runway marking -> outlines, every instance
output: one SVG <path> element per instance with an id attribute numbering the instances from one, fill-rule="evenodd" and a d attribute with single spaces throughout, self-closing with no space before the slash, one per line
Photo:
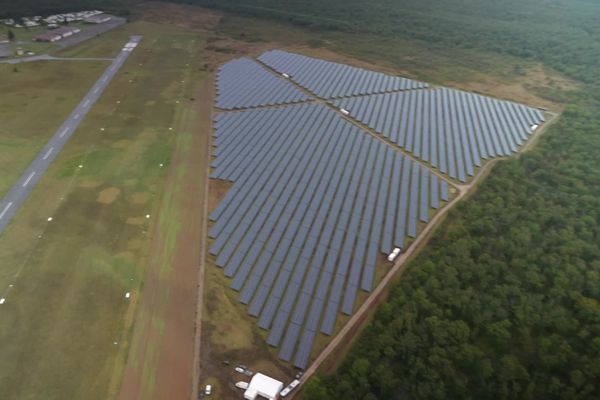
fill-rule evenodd
<path id="1" fill-rule="evenodd" d="M 74 116 L 74 119 L 77 119 L 75 120 L 79 119 L 80 115 L 81 114 L 77 114 Z"/>
<path id="2" fill-rule="evenodd" d="M 53 147 L 51 147 L 44 156 L 43 159 L 44 160 L 46 160 L 51 153 L 52 153 L 53 149 Z"/>
<path id="3" fill-rule="evenodd" d="M 96 87 L 93 92 L 94 94 L 98 92 L 99 88 L 97 87 Z"/>
<path id="4" fill-rule="evenodd" d="M 0 219 L 3 218 L 3 217 L 8 210 L 12 205 L 14 203 L 10 202 L 9 202 L 4 209 L 0 214 Z"/>
<path id="5" fill-rule="evenodd" d="M 23 184 L 22 187 L 26 187 L 27 185 L 36 173 L 35 171 L 31 173 Z"/>
<path id="6" fill-rule="evenodd" d="M 89 105 L 90 101 L 89 99 L 85 101 L 83 105 L 85 107 L 87 107 Z"/>
<path id="7" fill-rule="evenodd" d="M 65 128 L 61 133 L 59 136 L 62 138 L 67 132 L 68 130 L 68 128 Z"/>

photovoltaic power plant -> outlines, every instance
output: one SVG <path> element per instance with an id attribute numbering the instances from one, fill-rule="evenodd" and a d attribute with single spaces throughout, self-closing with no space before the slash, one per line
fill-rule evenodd
<path id="1" fill-rule="evenodd" d="M 394 247 L 404 248 L 405 236 L 416 237 L 419 223 L 425 223 L 441 202 L 448 199 L 448 184 L 436 175 L 341 117 L 339 113 L 322 104 L 308 103 L 283 107 L 219 114 L 215 122 L 215 144 L 212 178 L 235 182 L 210 216 L 214 223 L 208 235 L 214 240 L 209 252 L 216 256 L 216 262 L 232 280 L 231 288 L 240 291 L 240 302 L 249 305 L 249 314 L 258 317 L 259 327 L 269 330 L 268 344 L 280 347 L 279 357 L 305 369 L 317 331 L 332 335 L 338 313 L 352 314 L 358 290 L 371 291 L 378 257 L 381 253 L 389 254 Z"/>
<path id="2" fill-rule="evenodd" d="M 214 119 L 213 156 L 211 178 L 234 183 L 210 215 L 210 253 L 221 268 L 260 327 L 268 331 L 267 344 L 279 348 L 279 357 L 303 369 L 307 367 L 317 334 L 333 335 L 339 313 L 349 315 L 353 312 L 359 290 L 370 292 L 374 287 L 376 269 L 395 248 L 404 249 L 411 238 L 415 238 L 434 213 L 449 201 L 449 178 L 466 181 L 485 160 L 508 155 L 517 150 L 544 119 L 540 111 L 523 105 L 451 89 L 431 89 L 424 83 L 273 49 L 257 58 L 228 61 L 217 74 L 217 107 L 240 112 L 220 112 Z"/>
<path id="3" fill-rule="evenodd" d="M 473 176 L 475 167 L 479 167 L 484 159 L 510 155 L 518 149 L 537 126 L 544 121 L 544 116 L 539 110 L 519 104 L 452 89 L 442 89 L 408 91 L 333 100 L 332 104 L 348 111 L 353 118 L 361 122 L 420 159 L 429 163 L 441 172 L 461 181 L 466 181 L 467 176 Z"/>
<path id="4" fill-rule="evenodd" d="M 420 89 L 429 86 L 424 83 L 400 77 L 392 76 L 346 65 L 322 60 L 278 50 L 272 50 L 263 54 L 257 59 L 279 73 L 289 75 L 291 80 L 318 96 L 325 99 L 369 94 L 390 92 L 413 89 Z"/>
<path id="5" fill-rule="evenodd" d="M 286 104 L 310 100 L 312 99 L 288 81 L 273 74 L 253 60 L 246 58 L 242 58 L 228 62 L 221 67 L 217 74 L 217 107 L 229 110 L 262 106 Z"/>

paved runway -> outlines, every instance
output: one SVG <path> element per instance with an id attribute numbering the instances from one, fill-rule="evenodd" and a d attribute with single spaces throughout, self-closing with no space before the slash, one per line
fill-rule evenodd
<path id="1" fill-rule="evenodd" d="M 67 142 L 88 112 L 98 99 L 134 49 L 141 40 L 142 36 L 131 36 L 129 41 L 74 110 L 64 122 L 5 196 L 0 202 L 0 233 L 1 235 L 46 170 Z"/>

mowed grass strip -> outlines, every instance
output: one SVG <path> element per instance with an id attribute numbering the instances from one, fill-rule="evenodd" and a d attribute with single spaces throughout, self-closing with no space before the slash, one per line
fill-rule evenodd
<path id="1" fill-rule="evenodd" d="M 16 65 L 0 64 L 0 197 L 6 193 L 23 171 L 81 100 L 107 66 L 109 62 L 91 62 L 43 61 Z"/>
<path id="2" fill-rule="evenodd" d="M 199 66 L 190 63 L 190 52 L 200 47 L 198 34 L 156 24 L 132 23 L 125 28 L 124 36 L 134 33 L 144 34 L 143 40 L 43 178 L 12 223 L 0 238 L 0 294 L 7 299 L 0 309 L 0 386 L 2 399 L 106 399 L 115 397 L 127 353 L 136 302 L 140 291 L 152 231 L 177 133 L 170 130 L 180 102 L 188 101 L 181 80 Z M 62 96 L 61 85 L 70 85 L 72 75 L 57 75 L 56 96 Z M 124 43 L 103 36 L 92 41 L 109 41 L 117 53 Z M 74 67 L 86 68 L 86 64 L 75 63 Z M 125 292 L 131 292 L 132 298 L 125 299 Z M 81 85 L 84 92 L 92 85 Z M 90 42 L 81 46 L 96 46 Z M 43 63 L 41 69 L 52 65 Z"/>

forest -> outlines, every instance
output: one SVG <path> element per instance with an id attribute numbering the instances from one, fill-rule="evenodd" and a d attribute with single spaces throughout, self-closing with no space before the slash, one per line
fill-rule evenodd
<path id="1" fill-rule="evenodd" d="M 130 11 L 129 1 L 120 0 L 17 0 L 0 0 L 0 18 L 18 18 L 37 15 L 46 16 L 53 14 L 83 10 L 100 9 L 107 12 L 120 15 L 129 15 Z"/>

